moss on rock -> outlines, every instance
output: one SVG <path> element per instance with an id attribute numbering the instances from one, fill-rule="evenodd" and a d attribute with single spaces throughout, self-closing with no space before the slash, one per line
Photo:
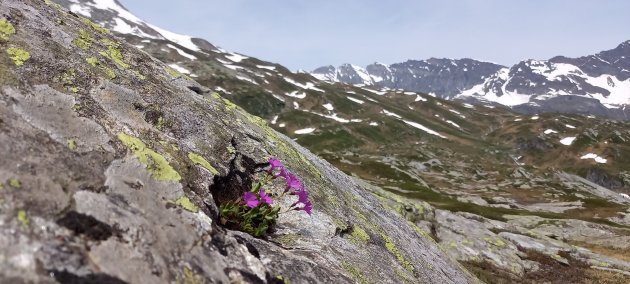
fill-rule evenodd
<path id="1" fill-rule="evenodd" d="M 4 19 L 0 19 L 0 41 L 5 41 L 9 39 L 11 35 L 15 34 L 16 32 L 15 28 L 14 27 L 8 20 L 3 18 Z"/>
<path id="2" fill-rule="evenodd" d="M 177 171 L 169 164 L 165 157 L 147 147 L 146 144 L 139 139 L 121 132 L 118 135 L 119 140 L 133 151 L 141 163 L 146 165 L 148 170 L 155 179 L 161 181 L 180 181 L 181 177 Z"/>
<path id="3" fill-rule="evenodd" d="M 100 33 L 104 34 L 108 34 L 109 32 L 109 30 L 96 23 L 95 23 L 89 19 L 84 17 L 82 17 L 81 20 L 85 23 L 89 25 L 95 30 Z"/>
<path id="4" fill-rule="evenodd" d="M 200 155 L 192 152 L 188 152 L 188 157 L 193 163 L 198 165 L 204 168 L 209 171 L 214 175 L 219 175 L 219 172 L 204 158 Z"/>
<path id="5" fill-rule="evenodd" d="M 19 210 L 17 214 L 17 219 L 23 226 L 28 227 L 30 223 L 30 221 L 27 214 L 25 210 Z"/>
<path id="6" fill-rule="evenodd" d="M 357 281 L 362 284 L 367 284 L 372 283 L 360 270 L 348 262 L 344 261 L 342 264 L 343 269 L 347 272 L 352 275 L 353 278 Z"/>
<path id="7" fill-rule="evenodd" d="M 199 212 L 199 207 L 194 204 L 188 197 L 184 196 L 182 196 L 175 201 L 175 204 L 179 206 L 188 211 L 195 213 Z"/>
<path id="8" fill-rule="evenodd" d="M 79 37 L 76 38 L 71 42 L 75 45 L 80 48 L 85 50 L 89 49 L 92 45 L 94 41 L 94 39 L 89 33 L 82 29 L 80 30 L 79 31 Z"/>
<path id="9" fill-rule="evenodd" d="M 352 230 L 350 237 L 350 239 L 353 243 L 357 244 L 361 243 L 362 244 L 366 244 L 370 239 L 370 237 L 364 229 L 357 225 L 355 225 Z"/>
<path id="10" fill-rule="evenodd" d="M 20 48 L 12 48 L 7 48 L 7 52 L 10 58 L 12 59 L 16 66 L 20 66 L 25 65 L 23 64 L 31 58 L 31 57 L 28 51 L 25 50 Z"/>
<path id="11" fill-rule="evenodd" d="M 75 139 L 68 139 L 67 141 L 67 145 L 69 149 L 73 151 L 77 149 L 77 143 Z"/>
<path id="12" fill-rule="evenodd" d="M 19 180 L 16 178 L 11 178 L 9 181 L 9 186 L 10 186 L 17 189 L 21 188 L 21 184 L 20 180 Z"/>
<path id="13" fill-rule="evenodd" d="M 398 261 L 404 268 L 413 273 L 415 272 L 415 269 L 411 263 L 407 260 L 405 258 L 400 251 L 393 242 L 391 238 L 388 236 L 384 234 L 381 235 L 385 242 L 385 246 L 387 250 L 391 252 L 397 259 Z"/>

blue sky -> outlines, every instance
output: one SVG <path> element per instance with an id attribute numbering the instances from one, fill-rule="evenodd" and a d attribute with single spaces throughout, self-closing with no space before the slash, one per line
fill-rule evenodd
<path id="1" fill-rule="evenodd" d="M 352 63 L 363 66 L 375 62 L 391 64 L 411 59 L 424 59 L 432 57 L 471 58 L 510 65 L 527 58 L 547 59 L 556 55 L 575 56 L 586 55 L 613 48 L 623 41 L 630 39 L 630 1 L 622 0 L 531 0 L 527 1 L 485 0 L 386 0 L 221 0 L 119 0 L 132 12 L 148 22 L 175 32 L 201 37 L 228 50 L 243 53 L 257 58 L 282 64 L 293 70 L 302 69 L 311 70 L 322 65 Z"/>

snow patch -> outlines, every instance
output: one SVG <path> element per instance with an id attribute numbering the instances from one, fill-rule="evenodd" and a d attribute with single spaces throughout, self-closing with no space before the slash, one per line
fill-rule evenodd
<path id="1" fill-rule="evenodd" d="M 392 116 L 400 119 L 402 118 L 401 116 L 392 112 L 386 111 L 388 110 L 383 109 L 382 112 L 383 113 L 388 116 Z"/>
<path id="2" fill-rule="evenodd" d="M 324 104 L 323 107 L 330 111 L 333 111 L 334 109 L 333 105 L 330 103 L 326 103 L 328 104 Z"/>
<path id="3" fill-rule="evenodd" d="M 232 93 L 228 91 L 221 87 L 218 86 L 214 88 L 216 89 L 214 90 L 222 92 L 226 94 L 230 94 Z"/>
<path id="4" fill-rule="evenodd" d="M 238 75 L 236 77 L 237 79 L 252 83 L 252 84 L 259 85 L 257 82 L 250 78 Z"/>
<path id="5" fill-rule="evenodd" d="M 201 49 L 196 45 L 192 42 L 192 37 L 184 35 L 177 34 L 160 28 L 156 26 L 150 24 L 146 24 L 158 32 L 165 38 L 168 40 L 176 43 L 183 47 L 184 47 L 193 51 L 201 51 Z"/>
<path id="6" fill-rule="evenodd" d="M 191 72 L 183 67 L 180 66 L 174 63 L 173 64 L 169 64 L 168 66 L 180 73 L 185 74 L 190 74 Z"/>
<path id="7" fill-rule="evenodd" d="M 191 60 L 195 60 L 198 58 L 178 48 L 171 44 L 167 44 L 167 47 L 171 48 L 177 51 L 177 53 L 184 57 L 185 57 Z"/>
<path id="8" fill-rule="evenodd" d="M 249 57 L 234 53 L 230 53 L 229 55 L 225 55 L 226 58 L 232 61 L 237 63 L 241 62 L 241 61 L 249 58 Z"/>
<path id="9" fill-rule="evenodd" d="M 579 158 L 582 159 L 591 159 L 595 160 L 596 163 L 607 163 L 607 159 L 601 157 L 593 153 L 589 153 Z"/>
<path id="10" fill-rule="evenodd" d="M 461 127 L 457 124 L 454 122 L 450 120 L 446 120 L 446 122 L 454 126 L 459 129 L 461 129 Z"/>
<path id="11" fill-rule="evenodd" d="M 90 18 L 91 16 L 91 9 L 88 7 L 81 5 L 77 4 L 74 4 L 70 5 L 69 9 L 74 13 L 85 16 L 85 17 Z"/>
<path id="12" fill-rule="evenodd" d="M 560 140 L 561 145 L 562 144 L 568 146 L 572 145 L 572 144 L 576 138 L 577 137 L 566 137 Z"/>
<path id="13" fill-rule="evenodd" d="M 420 101 L 427 102 L 427 99 L 419 95 L 418 94 L 414 101 L 416 102 Z"/>
<path id="14" fill-rule="evenodd" d="M 300 83 L 292 79 L 287 77 L 283 77 L 284 80 L 298 87 L 304 89 L 308 89 L 313 90 L 324 93 L 325 91 L 316 87 L 315 87 L 314 83 L 310 82 L 308 82 L 305 84 Z"/>
<path id="15" fill-rule="evenodd" d="M 306 128 L 304 129 L 300 129 L 293 132 L 296 134 L 308 134 L 313 132 L 317 129 L 315 128 Z"/>
<path id="16" fill-rule="evenodd" d="M 360 104 L 364 104 L 364 101 L 351 97 L 347 97 L 348 99 L 356 103 Z"/>
<path id="17" fill-rule="evenodd" d="M 548 129 L 544 131 L 544 134 L 549 135 L 547 134 L 551 134 L 558 133 L 558 132 L 552 129 Z"/>
<path id="18" fill-rule="evenodd" d="M 285 93 L 286 96 L 293 97 L 298 99 L 302 99 L 306 97 L 306 93 L 297 91 L 294 91 L 290 93 Z"/>
<path id="19" fill-rule="evenodd" d="M 360 88 L 362 89 L 369 92 L 379 95 L 383 95 L 387 93 L 386 91 L 379 91 L 367 88 Z"/>
<path id="20" fill-rule="evenodd" d="M 274 66 L 257 65 L 256 65 L 257 68 L 271 70 L 271 71 L 275 71 L 276 69 L 276 67 Z"/>
<path id="21" fill-rule="evenodd" d="M 435 131 L 428 128 L 418 123 L 410 121 L 404 120 L 403 121 L 403 122 L 414 127 L 422 130 L 430 134 L 446 139 L 447 137 L 444 136 Z"/>

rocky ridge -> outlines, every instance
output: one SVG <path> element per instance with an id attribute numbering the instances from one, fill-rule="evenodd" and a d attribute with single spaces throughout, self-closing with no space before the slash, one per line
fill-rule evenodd
<path id="1" fill-rule="evenodd" d="M 575 58 L 559 56 L 546 60 L 524 60 L 510 67 L 468 59 L 442 59 L 414 60 L 388 65 L 376 63 L 363 68 L 355 65 L 345 64 L 338 67 L 328 66 L 316 69 L 310 73 L 320 80 L 374 86 L 379 88 L 398 89 L 417 92 L 432 93 L 441 98 L 462 100 L 476 104 L 498 104 L 508 106 L 519 112 L 528 113 L 556 112 L 595 115 L 617 119 L 628 120 L 626 108 L 630 101 L 630 41 L 625 41 L 615 48 L 592 55 Z"/>

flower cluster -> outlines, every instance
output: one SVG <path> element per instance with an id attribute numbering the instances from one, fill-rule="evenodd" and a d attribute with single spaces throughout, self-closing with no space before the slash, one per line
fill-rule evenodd
<path id="1" fill-rule="evenodd" d="M 275 224 L 279 214 L 291 211 L 303 211 L 311 216 L 313 207 L 308 192 L 298 177 L 288 171 L 278 159 L 270 158 L 268 162 L 270 167 L 258 181 L 252 185 L 251 191 L 244 192 L 243 196 L 237 200 L 220 205 L 221 222 L 223 225 L 244 231 L 258 237 L 264 236 L 271 227 Z M 288 196 L 297 196 L 297 201 L 290 205 L 284 212 L 280 212 L 281 208 L 278 204 L 274 205 L 274 199 L 282 199 Z M 283 179 L 286 184 L 282 190 L 274 190 L 272 185 L 279 178 Z"/>
<path id="2" fill-rule="evenodd" d="M 290 209 L 295 210 L 300 210 L 305 211 L 308 215 L 312 215 L 312 204 L 308 196 L 309 196 L 308 192 L 305 188 L 301 181 L 294 175 L 286 170 L 283 164 L 278 160 L 274 158 L 269 159 L 270 168 L 268 174 L 272 176 L 274 179 L 280 177 L 285 179 L 286 183 L 286 187 L 283 192 L 281 196 L 285 194 L 294 195 L 298 195 L 298 200 L 290 206 Z"/>

